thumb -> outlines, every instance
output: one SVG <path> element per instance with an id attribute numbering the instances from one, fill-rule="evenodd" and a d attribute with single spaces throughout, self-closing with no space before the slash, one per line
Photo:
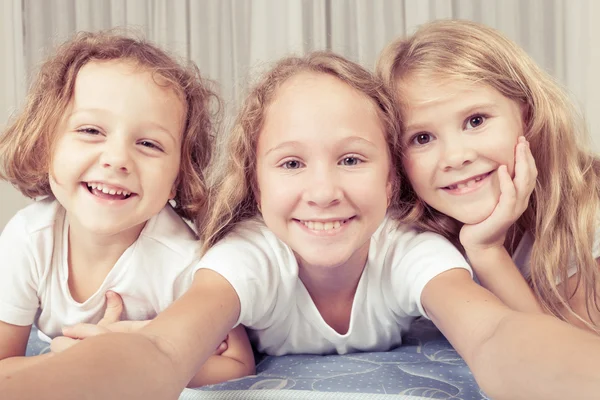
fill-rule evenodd
<path id="1" fill-rule="evenodd" d="M 103 326 L 116 322 L 120 320 L 123 309 L 123 302 L 121 296 L 115 292 L 111 291 L 107 291 L 106 296 L 107 301 L 106 304 L 106 309 L 103 317 L 98 323 L 98 325 Z"/>

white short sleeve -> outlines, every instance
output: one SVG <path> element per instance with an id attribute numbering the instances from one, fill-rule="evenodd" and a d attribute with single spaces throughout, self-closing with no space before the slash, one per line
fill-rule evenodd
<path id="1" fill-rule="evenodd" d="M 280 265 L 286 265 L 290 263 L 286 250 L 280 242 L 264 227 L 253 221 L 246 221 L 212 247 L 202 258 L 196 269 L 204 268 L 213 270 L 223 276 L 234 288 L 239 298 L 240 304 L 240 315 L 237 323 L 249 326 L 257 326 L 272 313 L 280 282 Z"/>
<path id="2" fill-rule="evenodd" d="M 421 302 L 421 294 L 428 282 L 438 275 L 446 271 L 457 268 L 462 268 L 468 270 L 472 276 L 472 271 L 467 261 L 454 245 L 441 236 L 430 232 L 408 234 L 403 227 L 399 227 L 392 236 L 396 236 L 395 243 L 388 251 L 388 257 L 391 264 L 392 286 L 400 307 L 409 315 L 415 316 L 420 315 L 427 317 Z M 399 237 L 406 236 L 405 240 Z M 391 237 L 387 240 L 395 240 Z"/>
<path id="3" fill-rule="evenodd" d="M 36 267 L 30 242 L 25 225 L 25 219 L 18 213 L 8 223 L 0 235 L 0 320 L 10 324 L 22 326 L 32 325 L 39 306 L 37 294 Z"/>

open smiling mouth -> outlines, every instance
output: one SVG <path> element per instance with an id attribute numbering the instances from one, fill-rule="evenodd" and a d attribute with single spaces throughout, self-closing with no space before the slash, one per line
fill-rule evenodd
<path id="1" fill-rule="evenodd" d="M 330 232 L 335 231 L 355 218 L 354 216 L 346 219 L 334 220 L 327 221 L 325 222 L 319 221 L 303 220 L 295 219 L 293 220 L 303 225 L 310 230 L 315 231 Z"/>
<path id="2" fill-rule="evenodd" d="M 136 195 L 135 193 L 108 185 L 103 184 L 95 182 L 83 182 L 83 184 L 91 194 L 95 196 L 103 199 L 114 200 L 124 200 L 128 199 L 132 196 Z"/>
<path id="3" fill-rule="evenodd" d="M 476 176 L 466 181 L 465 181 L 444 187 L 442 189 L 453 192 L 469 191 L 469 189 L 473 189 L 479 186 L 480 182 L 490 176 L 494 171 L 490 171 L 490 172 Z"/>

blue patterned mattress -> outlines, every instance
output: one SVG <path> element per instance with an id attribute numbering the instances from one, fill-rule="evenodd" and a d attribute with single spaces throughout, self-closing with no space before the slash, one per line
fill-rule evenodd
<path id="1" fill-rule="evenodd" d="M 185 389 L 179 400 L 260 399 L 309 400 L 379 400 L 402 399 L 410 400 L 433 399 L 489 399 L 480 390 L 466 364 L 432 323 L 426 320 L 417 320 L 406 335 L 402 346 L 388 352 L 358 353 L 346 355 L 329 355 L 325 356 L 301 355 L 257 357 L 257 375 L 197 389 Z M 33 329 L 26 355 L 40 354 L 49 351 L 49 345 L 37 338 L 37 333 Z"/>

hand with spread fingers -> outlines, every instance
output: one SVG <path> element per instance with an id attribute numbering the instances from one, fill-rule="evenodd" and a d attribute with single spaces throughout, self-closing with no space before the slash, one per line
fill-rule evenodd
<path id="1" fill-rule="evenodd" d="M 111 332 L 131 332 L 136 331 L 146 325 L 151 320 L 141 321 L 122 321 L 120 320 L 124 307 L 121 296 L 115 292 L 111 291 L 107 291 L 106 296 L 106 309 L 103 317 L 97 324 L 81 323 L 63 328 L 63 335 L 53 339 L 51 343 L 51 350 L 54 354 L 60 352 L 76 344 L 81 340 L 90 337 Z M 228 336 L 227 336 L 216 349 L 214 355 L 222 355 L 228 348 Z"/>
<path id="2" fill-rule="evenodd" d="M 497 171 L 501 194 L 498 203 L 490 216 L 483 221 L 473 225 L 465 224 L 460 231 L 460 241 L 467 252 L 484 250 L 494 247 L 503 246 L 508 229 L 513 225 L 528 207 L 530 197 L 535 187 L 537 176 L 537 169 L 527 141 L 522 135 L 517 142 L 515 158 L 514 178 L 511 178 L 505 165 L 499 167 Z"/>
<path id="3" fill-rule="evenodd" d="M 124 306 L 121 297 L 115 292 L 109 290 L 106 294 L 106 309 L 103 318 L 96 324 L 79 323 L 73 326 L 68 326 L 63 328 L 63 335 L 53 339 L 51 343 L 51 351 L 55 353 L 60 352 L 72 346 L 82 339 L 93 336 L 110 332 L 127 332 L 138 329 L 149 321 L 120 321 Z"/>

